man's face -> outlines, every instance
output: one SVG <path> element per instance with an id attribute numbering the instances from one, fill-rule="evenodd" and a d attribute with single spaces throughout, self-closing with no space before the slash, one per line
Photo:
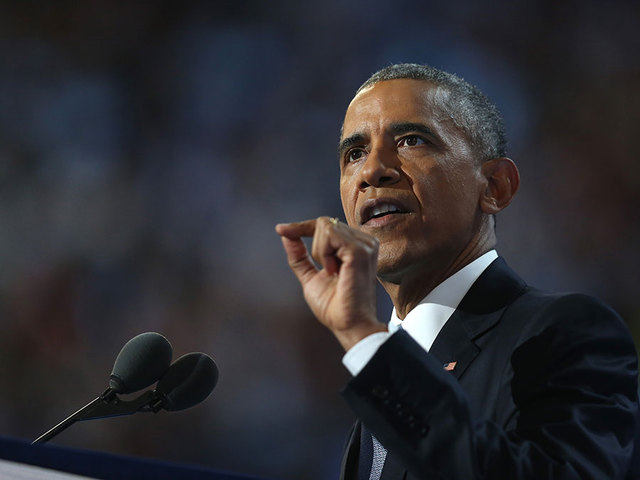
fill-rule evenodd
<path id="1" fill-rule="evenodd" d="M 483 216 L 479 206 L 479 197 L 486 187 L 479 163 L 475 158 L 468 135 L 456 125 L 440 106 L 447 95 L 447 91 L 426 81 L 407 79 L 380 82 L 359 93 L 352 101 L 346 113 L 340 147 L 341 176 L 340 187 L 342 202 L 348 224 L 376 237 L 380 243 L 378 273 L 383 280 L 399 281 L 404 273 L 414 267 L 448 269 L 477 241 Z"/>

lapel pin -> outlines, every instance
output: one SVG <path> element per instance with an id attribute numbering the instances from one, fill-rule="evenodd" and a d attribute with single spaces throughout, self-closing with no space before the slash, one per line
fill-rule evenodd
<path id="1" fill-rule="evenodd" d="M 453 371 L 457 363 L 457 362 L 453 361 L 455 362 L 451 362 L 444 364 L 444 370 L 449 371 Z"/>

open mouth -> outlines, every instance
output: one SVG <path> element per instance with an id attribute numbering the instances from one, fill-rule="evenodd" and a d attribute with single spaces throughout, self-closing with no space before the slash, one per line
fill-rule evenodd
<path id="1" fill-rule="evenodd" d="M 409 213 L 408 209 L 396 201 L 384 200 L 368 201 L 361 210 L 361 224 L 363 225 L 372 220 L 400 214 L 404 214 Z"/>

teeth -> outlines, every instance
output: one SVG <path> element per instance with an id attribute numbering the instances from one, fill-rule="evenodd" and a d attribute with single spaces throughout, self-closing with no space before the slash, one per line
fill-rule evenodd
<path id="1" fill-rule="evenodd" d="M 396 207 L 392 205 L 380 205 L 375 207 L 374 207 L 372 211 L 371 212 L 371 217 L 375 217 L 386 214 L 400 212 L 400 210 Z"/>

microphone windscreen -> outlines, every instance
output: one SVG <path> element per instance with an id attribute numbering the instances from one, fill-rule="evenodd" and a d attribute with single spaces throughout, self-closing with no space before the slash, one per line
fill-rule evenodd
<path id="1" fill-rule="evenodd" d="M 156 391 L 162 395 L 163 399 L 162 408 L 169 411 L 183 410 L 201 402 L 213 391 L 218 379 L 218 369 L 213 359 L 204 353 L 193 352 L 184 355 L 171 364 L 165 375 L 161 378 L 156 387 Z"/>
<path id="2" fill-rule="evenodd" d="M 127 342 L 122 348 L 115 361 L 109 384 L 110 388 L 117 393 L 129 393 L 138 391 L 154 383 L 165 374 L 171 362 L 172 354 L 172 347 L 168 340 L 159 333 L 147 332 L 136 336 Z"/>

